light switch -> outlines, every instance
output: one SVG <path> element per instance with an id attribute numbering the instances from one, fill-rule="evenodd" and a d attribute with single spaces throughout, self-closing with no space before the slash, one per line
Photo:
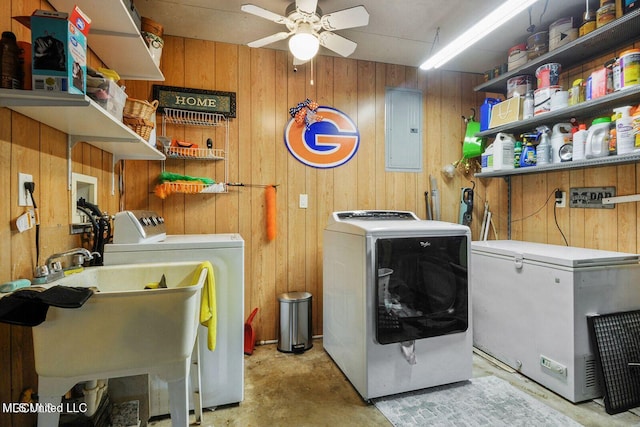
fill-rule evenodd
<path id="1" fill-rule="evenodd" d="M 306 194 L 300 194 L 299 199 L 299 207 L 304 209 L 308 208 L 308 195 Z"/>

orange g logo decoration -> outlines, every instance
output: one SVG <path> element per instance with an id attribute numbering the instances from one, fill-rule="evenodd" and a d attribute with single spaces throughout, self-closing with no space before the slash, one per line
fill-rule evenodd
<path id="1" fill-rule="evenodd" d="M 359 146 L 360 136 L 355 123 L 344 113 L 334 108 L 320 105 L 315 112 L 323 118 L 307 126 L 297 123 L 294 119 L 290 120 L 285 128 L 284 141 L 290 153 L 298 160 L 306 165 L 318 168 L 331 168 L 339 166 L 349 161 L 355 154 Z"/>

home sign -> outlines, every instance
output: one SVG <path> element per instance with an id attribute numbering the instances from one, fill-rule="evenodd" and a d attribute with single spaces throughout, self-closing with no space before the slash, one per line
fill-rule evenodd
<path id="1" fill-rule="evenodd" d="M 165 108 L 172 108 L 192 111 L 221 114 L 228 118 L 236 118 L 236 94 L 232 92 L 215 91 L 200 89 L 186 88 L 171 86 L 153 85 L 153 98 L 159 102 L 158 107 L 158 112 L 163 112 Z"/>

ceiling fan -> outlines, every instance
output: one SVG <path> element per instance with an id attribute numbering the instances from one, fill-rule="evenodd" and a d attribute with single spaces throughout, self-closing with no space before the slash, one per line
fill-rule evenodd
<path id="1" fill-rule="evenodd" d="M 261 17 L 286 26 L 288 30 L 271 35 L 249 43 L 248 46 L 258 48 L 291 37 L 289 41 L 289 48 L 294 57 L 294 64 L 302 64 L 315 56 L 321 45 L 345 57 L 351 55 L 356 49 L 357 43 L 332 32 L 338 30 L 368 25 L 369 14 L 364 6 L 357 6 L 324 15 L 317 5 L 318 0 L 295 0 L 285 11 L 286 16 L 282 16 L 252 4 L 245 4 L 240 7 L 242 11 Z"/>

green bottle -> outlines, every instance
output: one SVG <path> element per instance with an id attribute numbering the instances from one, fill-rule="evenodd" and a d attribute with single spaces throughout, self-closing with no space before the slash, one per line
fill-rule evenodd
<path id="1" fill-rule="evenodd" d="M 522 142 L 520 141 L 516 141 L 514 147 L 514 167 L 519 169 L 520 165 L 520 159 L 522 151 Z"/>

